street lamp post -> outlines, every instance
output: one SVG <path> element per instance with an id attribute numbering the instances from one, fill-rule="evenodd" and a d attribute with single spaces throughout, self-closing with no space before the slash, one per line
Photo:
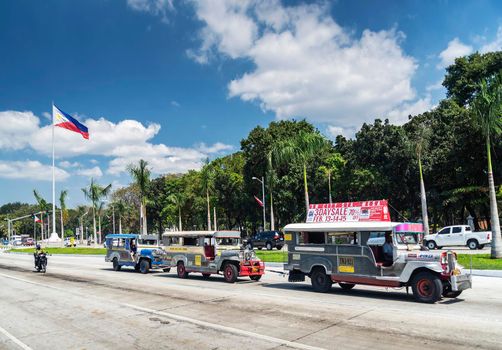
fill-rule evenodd
<path id="1" fill-rule="evenodd" d="M 265 192 L 265 185 L 264 178 L 262 175 L 261 179 L 260 179 L 256 177 L 252 177 L 253 180 L 256 180 L 260 182 L 262 186 L 262 200 L 263 206 L 262 204 L 263 214 L 263 231 L 267 230 L 266 229 L 266 211 Z"/>

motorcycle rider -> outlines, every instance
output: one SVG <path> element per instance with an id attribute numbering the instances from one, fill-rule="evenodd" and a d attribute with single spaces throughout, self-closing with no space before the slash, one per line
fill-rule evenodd
<path id="1" fill-rule="evenodd" d="M 35 268 L 37 268 L 39 263 L 39 257 L 41 254 L 45 254 L 45 253 L 41 247 L 40 244 L 37 244 L 36 247 L 36 249 L 34 253 L 35 263 Z"/>

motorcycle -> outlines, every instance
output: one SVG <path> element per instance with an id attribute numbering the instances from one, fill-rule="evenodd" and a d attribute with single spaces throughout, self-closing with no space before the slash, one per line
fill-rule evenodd
<path id="1" fill-rule="evenodd" d="M 35 256 L 36 263 L 35 263 L 37 271 L 45 273 L 46 272 L 47 264 L 47 258 L 46 253 L 42 252 Z"/>

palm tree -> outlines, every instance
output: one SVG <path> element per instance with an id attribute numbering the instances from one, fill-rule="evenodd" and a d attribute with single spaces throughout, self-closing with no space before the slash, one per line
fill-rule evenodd
<path id="1" fill-rule="evenodd" d="M 139 189 L 140 193 L 140 199 L 141 203 L 140 208 L 140 221 L 141 231 L 143 235 L 147 235 L 147 223 L 146 210 L 147 198 L 146 196 L 148 187 L 150 180 L 151 171 L 147 168 L 148 162 L 142 159 L 140 159 L 137 167 L 132 164 L 128 165 L 128 170 L 130 174 L 134 180 Z"/>
<path id="2" fill-rule="evenodd" d="M 291 139 L 287 139 L 276 144 L 273 150 L 274 156 L 280 163 L 300 162 L 303 168 L 303 176 L 306 213 L 309 209 L 309 200 L 307 176 L 307 164 L 327 143 L 326 139 L 318 133 L 301 131 Z"/>
<path id="3" fill-rule="evenodd" d="M 427 204 L 426 194 L 424 182 L 422 160 L 423 151 L 426 146 L 428 138 L 430 134 L 430 128 L 424 125 L 420 128 L 418 132 L 415 136 L 415 140 L 413 143 L 415 153 L 417 157 L 419 169 L 420 187 L 421 206 L 424 235 L 429 234 L 429 224 Z"/>
<path id="4" fill-rule="evenodd" d="M 171 194 L 167 199 L 176 206 L 178 210 L 179 226 L 179 231 L 182 231 L 182 214 L 181 210 L 184 205 L 186 201 L 186 197 L 180 193 L 176 194 Z"/>
<path id="5" fill-rule="evenodd" d="M 91 178 L 90 186 L 86 188 L 81 188 L 86 198 L 90 201 L 92 206 L 93 222 L 93 227 L 94 239 L 95 245 L 97 242 L 96 219 L 96 212 L 98 208 L 99 202 L 110 193 L 112 185 L 110 184 L 105 187 L 103 187 L 93 181 L 95 180 Z"/>
<path id="6" fill-rule="evenodd" d="M 122 234 L 122 218 L 127 210 L 128 209 L 124 201 L 120 200 L 117 201 L 113 203 L 114 209 L 118 216 L 119 222 L 119 234 Z"/>
<path id="7" fill-rule="evenodd" d="M 266 173 L 267 183 L 269 184 L 270 202 L 270 228 L 273 232 L 275 229 L 274 206 L 273 197 L 273 191 L 275 183 L 276 177 L 275 170 L 274 172 L 273 165 L 272 153 L 271 151 L 267 153 L 267 168 Z"/>
<path id="8" fill-rule="evenodd" d="M 80 242 L 80 244 L 83 244 L 83 238 L 84 234 L 83 225 L 83 219 L 86 214 L 87 216 L 87 214 L 89 210 L 87 207 L 83 206 L 78 206 L 76 209 L 79 222 Z"/>
<path id="9" fill-rule="evenodd" d="M 61 212 L 61 224 L 62 240 L 64 245 L 64 222 L 66 219 L 68 215 L 66 204 L 66 198 L 68 194 L 68 190 L 62 190 L 59 197 Z"/>
<path id="10" fill-rule="evenodd" d="M 492 233 L 491 258 L 502 258 L 501 232 L 500 227 L 494 181 L 491 158 L 491 136 L 502 133 L 502 70 L 498 74 L 488 79 L 484 79 L 479 85 L 479 90 L 472 104 L 475 121 L 479 123 L 483 135 L 485 139 L 488 167 L 489 196 L 490 200 L 491 222 Z"/>
<path id="11" fill-rule="evenodd" d="M 207 208 L 207 224 L 208 230 L 211 230 L 211 221 L 210 198 L 210 193 L 213 189 L 213 183 L 214 171 L 210 165 L 209 158 L 207 158 L 201 172 L 202 185 L 205 190 L 206 194 Z"/>
<path id="12" fill-rule="evenodd" d="M 43 241 L 44 237 L 44 222 L 43 215 L 49 210 L 49 206 L 46 200 L 43 197 L 42 198 L 35 188 L 33 191 L 34 195 L 39 207 L 39 209 L 41 212 L 42 225 L 41 226 L 41 238 Z"/>
<path id="13" fill-rule="evenodd" d="M 101 222 L 104 211 L 105 203 L 102 201 L 101 201 L 98 206 L 97 210 L 98 220 L 98 231 L 100 236 L 100 240 L 101 240 L 102 234 Z"/>

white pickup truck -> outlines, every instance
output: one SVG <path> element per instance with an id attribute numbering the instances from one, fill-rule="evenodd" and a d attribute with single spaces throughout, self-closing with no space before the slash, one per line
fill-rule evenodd
<path id="1" fill-rule="evenodd" d="M 440 249 L 444 246 L 466 246 L 472 250 L 481 249 L 487 244 L 491 242 L 492 233 L 490 231 L 478 232 L 473 232 L 470 226 L 466 225 L 456 225 L 454 226 L 448 226 L 443 228 L 435 234 L 427 235 L 425 236 L 423 241 L 425 246 L 432 250 L 436 248 Z"/>

